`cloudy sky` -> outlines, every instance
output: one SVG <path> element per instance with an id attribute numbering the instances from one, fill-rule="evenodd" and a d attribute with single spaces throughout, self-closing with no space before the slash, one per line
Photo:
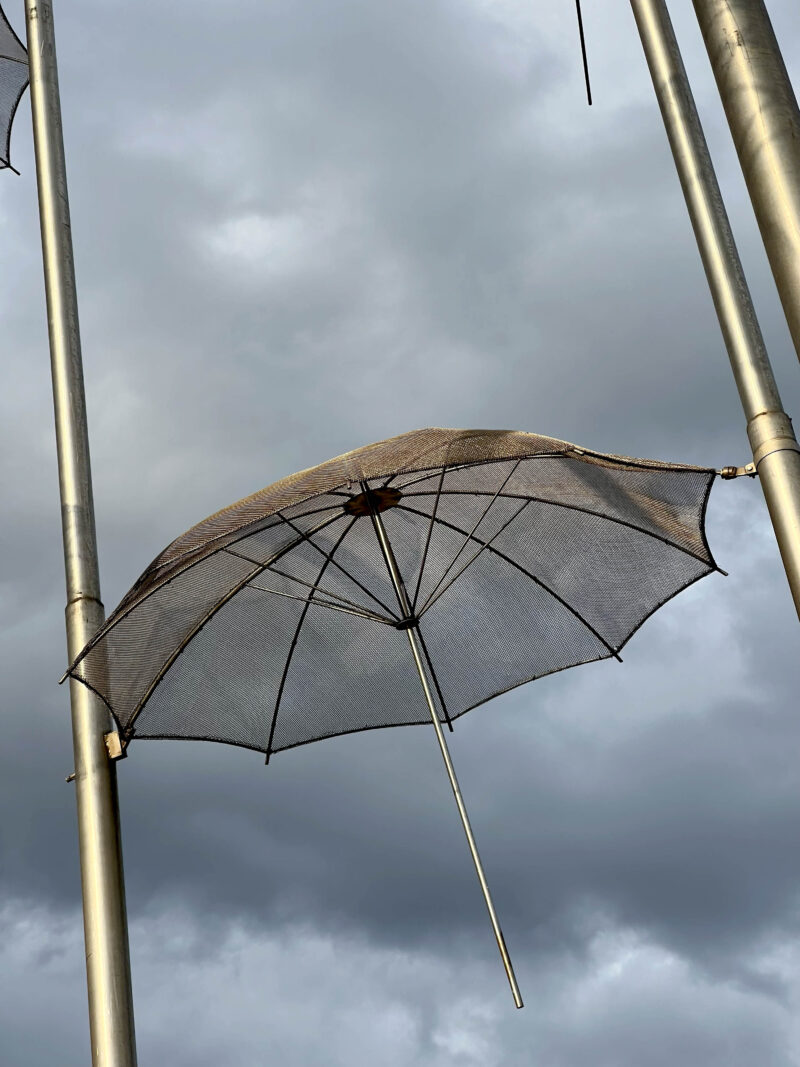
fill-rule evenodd
<path id="1" fill-rule="evenodd" d="M 201 517 L 282 476 L 368 442 L 427 425 L 527 429 L 608 451 L 716 466 L 749 460 L 742 418 L 628 4 L 599 0 L 584 5 L 596 105 L 585 105 L 573 3 L 512 0 L 244 0 L 237 4 L 73 1 L 55 9 L 105 599 L 109 610 L 162 546 Z M 611 661 L 555 675 L 498 700 L 459 721 L 451 746 L 527 1006 L 514 1011 L 431 731 L 419 728 L 349 736 L 281 754 L 265 769 L 257 753 L 206 744 L 140 742 L 119 769 L 140 1064 L 182 1067 L 332 1067 L 379 1063 L 392 1067 L 789 1067 L 800 1063 L 797 625 L 757 483 L 718 483 L 709 512 L 709 541 L 730 578 L 713 575 L 668 605 L 628 644 L 623 667 Z M 5 387 L 0 394 L 2 478 L 2 648 L 0 1032 L 7 1067 L 77 1067 L 88 1061 L 81 930 L 68 705 L 64 689 L 63 572 L 28 99 L 20 107 L 11 150 L 22 177 L 0 174 L 0 315 Z M 800 378 L 689 2 L 671 6 L 787 409 L 800 412 Z M 800 81 L 800 29 L 792 0 L 769 2 L 794 80 Z"/>

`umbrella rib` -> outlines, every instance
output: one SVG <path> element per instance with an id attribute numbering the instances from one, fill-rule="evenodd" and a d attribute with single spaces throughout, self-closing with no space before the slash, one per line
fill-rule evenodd
<path id="1" fill-rule="evenodd" d="M 393 611 L 378 597 L 374 594 L 356 578 L 351 574 L 340 564 L 335 560 L 331 559 L 331 563 L 344 574 L 350 580 L 378 604 L 396 621 L 400 621 Z M 325 553 L 323 549 L 301 531 L 289 520 L 279 513 L 279 517 L 293 529 L 315 549 L 324 557 Z"/>
<path id="2" fill-rule="evenodd" d="M 391 626 L 396 625 L 390 621 L 376 614 L 366 612 L 356 608 L 351 608 L 312 596 L 307 598 L 301 597 L 297 595 L 269 588 L 250 582 L 248 587 L 265 593 L 294 600 L 303 604 L 327 607 L 334 610 L 370 621 L 375 621 Z"/>
<path id="3" fill-rule="evenodd" d="M 678 544 L 666 537 L 643 528 L 630 521 L 584 507 L 541 497 L 509 493 L 500 493 L 500 498 L 512 500 L 525 500 L 594 516 L 636 531 L 671 547 L 706 565 L 710 565 L 707 559 Z M 489 496 L 489 492 L 481 491 L 457 490 L 448 490 L 446 495 Z M 432 491 L 422 491 L 413 493 L 403 493 L 403 497 L 429 496 L 434 495 Z M 427 513 L 419 512 L 423 515 L 427 517 Z"/>
<path id="4" fill-rule="evenodd" d="M 62 681 L 69 677 L 70 673 L 107 634 L 142 604 L 160 590 L 163 586 L 163 582 L 149 588 L 143 596 L 128 603 L 124 609 L 117 614 L 117 608 L 82 650 L 63 676 Z M 171 581 L 203 563 L 222 548 L 216 547 L 211 551 L 191 560 L 189 564 L 183 566 L 171 573 L 168 581 Z M 302 513 L 294 518 L 303 518 L 339 507 L 336 503 Z M 332 516 L 315 527 L 313 533 L 322 528 L 328 523 L 339 516 Z M 247 533 L 231 541 L 231 544 L 237 544 L 242 540 L 246 540 L 253 534 Z M 262 528 L 257 532 L 262 533 L 277 527 L 280 523 L 276 522 Z M 178 561 L 173 561 L 168 566 L 172 566 Z M 191 555 L 190 551 L 183 555 Z M 267 516 L 263 518 L 272 518 Z"/>
<path id="5" fill-rule="evenodd" d="M 193 639 L 216 614 L 254 578 L 267 569 L 270 564 L 293 549 L 304 538 L 299 538 L 279 550 L 265 563 L 259 565 L 231 588 L 228 592 L 207 611 L 173 651 L 159 669 L 130 717 L 126 731 L 128 738 L 133 737 L 133 728 L 136 720 L 167 672 Z M 337 515 L 323 520 L 315 527 L 313 532 L 318 532 L 342 516 Z"/>
<path id="6" fill-rule="evenodd" d="M 290 581 L 304 586 L 310 590 L 321 593 L 330 598 L 372 617 L 391 623 L 392 620 L 369 610 L 362 605 L 338 594 L 333 591 L 323 587 L 318 583 L 314 584 L 270 565 L 267 569 L 271 572 Z M 258 566 L 259 561 L 243 554 L 227 548 L 222 551 Z"/>
<path id="7" fill-rule="evenodd" d="M 310 598 L 302 611 L 286 658 L 275 702 L 265 756 L 265 764 L 269 763 L 270 756 L 281 702 L 284 692 L 289 669 L 311 602 Z M 354 516 L 325 557 L 318 576 L 318 583 L 322 578 L 329 564 L 333 562 L 332 558 L 357 520 Z"/>
<path id="8" fill-rule="evenodd" d="M 426 604 L 429 604 L 439 588 L 469 543 L 476 531 L 488 514 L 490 509 L 521 463 L 521 459 L 518 459 L 508 474 L 492 497 L 470 532 L 466 535 L 464 541 L 453 559 L 429 594 Z"/>
<path id="9" fill-rule="evenodd" d="M 444 716 L 450 732 L 454 732 L 452 721 L 447 708 L 439 682 L 420 627 L 418 621 L 415 629 L 432 678 L 437 692 Z M 412 612 L 415 610 L 412 605 Z"/>
<path id="10" fill-rule="evenodd" d="M 307 511 L 300 512 L 293 516 L 295 520 L 303 518 L 342 506 L 337 502 L 322 506 L 310 509 Z M 232 543 L 238 543 L 238 540 L 246 540 L 250 535 L 246 535 Z M 270 529 L 279 524 L 275 523 L 268 527 L 264 527 L 264 529 Z M 323 495 L 339 495 L 330 492 Z"/>
<path id="11" fill-rule="evenodd" d="M 448 472 L 455 472 L 476 467 L 481 467 L 510 462 L 516 459 L 520 462 L 529 460 L 566 458 L 567 452 L 539 452 L 530 454 L 504 456 L 468 461 L 446 465 Z M 410 486 L 419 484 L 435 476 L 439 469 L 438 464 L 433 467 L 427 468 L 422 472 L 402 471 L 396 473 L 392 478 L 398 478 L 406 474 L 419 473 L 418 477 L 412 478 L 399 487 L 403 490 Z"/>
<path id="12" fill-rule="evenodd" d="M 435 521 L 441 496 L 444 478 L 447 468 L 443 466 L 439 480 L 423 552 L 419 568 L 415 590 L 412 599 L 412 611 L 415 611 L 419 595 L 424 569 L 426 562 L 433 531 Z"/>
<path id="13" fill-rule="evenodd" d="M 525 501 L 509 519 L 494 533 L 490 539 L 482 544 L 473 556 L 435 595 L 431 595 L 420 610 L 420 615 L 427 611 L 454 583 L 476 560 L 485 549 L 490 548 L 492 544 L 525 509 L 531 501 Z"/>
<path id="14" fill-rule="evenodd" d="M 618 651 L 569 603 L 540 579 L 503 552 L 473 536 L 472 539 L 482 546 L 488 547 L 488 551 L 517 569 L 560 603 L 592 633 L 617 660 L 621 661 Z M 439 523 L 461 534 L 465 534 L 464 530 L 442 519 L 437 519 Z M 397 507 L 418 515 L 425 515 L 425 513 L 398 503 Z"/>

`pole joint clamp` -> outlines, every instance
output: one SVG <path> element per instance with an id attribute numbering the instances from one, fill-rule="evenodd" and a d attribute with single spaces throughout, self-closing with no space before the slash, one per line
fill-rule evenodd
<path id="1" fill-rule="evenodd" d="M 764 459 L 777 452 L 784 451 L 789 451 L 800 452 L 800 447 L 796 439 L 788 437 L 776 437 L 762 443 L 758 448 L 754 450 L 754 464 L 756 469 Z"/>
<path id="2" fill-rule="evenodd" d="M 754 464 L 757 470 L 763 460 L 772 454 L 784 451 L 800 452 L 800 447 L 795 436 L 791 420 L 783 410 L 761 412 L 749 420 L 747 430 L 752 450 Z"/>

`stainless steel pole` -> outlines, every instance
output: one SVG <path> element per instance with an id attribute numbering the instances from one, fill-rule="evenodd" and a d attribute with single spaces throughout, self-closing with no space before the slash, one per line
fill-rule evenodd
<path id="1" fill-rule="evenodd" d="M 105 619 L 100 594 L 83 378 L 52 14 L 51 0 L 25 0 L 33 124 L 53 387 L 67 593 L 66 624 L 69 659 L 75 657 Z M 106 707 L 88 688 L 72 680 L 70 686 L 92 1061 L 94 1067 L 135 1067 L 136 1058 L 127 928 L 115 770 L 105 740 L 113 729 Z"/>
<path id="2" fill-rule="evenodd" d="M 800 448 L 779 395 L 679 49 L 664 0 L 630 0 L 633 9 L 667 133 L 745 415 L 754 464 L 758 472 L 796 608 L 800 616 Z"/>
<path id="3" fill-rule="evenodd" d="M 780 51 L 764 0 L 694 0 L 694 6 L 739 158 L 797 354 L 800 358 L 800 109 Z"/>
<path id="4" fill-rule="evenodd" d="M 509 954 L 494 906 L 463 798 L 427 677 L 415 623 L 411 623 L 406 630 L 443 759 L 459 812 L 501 957 L 516 1007 L 522 1009 L 523 1003 Z M 406 619 L 413 619 L 410 602 L 379 512 L 372 509 L 372 519 L 401 610 Z M 369 494 L 368 489 L 364 486 L 365 493 Z"/>

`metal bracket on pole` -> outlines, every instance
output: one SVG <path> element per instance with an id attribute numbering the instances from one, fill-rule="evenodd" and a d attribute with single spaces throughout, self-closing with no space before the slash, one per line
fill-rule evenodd
<path id="1" fill-rule="evenodd" d="M 723 480 L 730 480 L 739 477 L 747 476 L 751 478 L 757 477 L 757 471 L 755 463 L 752 462 L 743 466 L 726 466 L 717 471 Z"/>

